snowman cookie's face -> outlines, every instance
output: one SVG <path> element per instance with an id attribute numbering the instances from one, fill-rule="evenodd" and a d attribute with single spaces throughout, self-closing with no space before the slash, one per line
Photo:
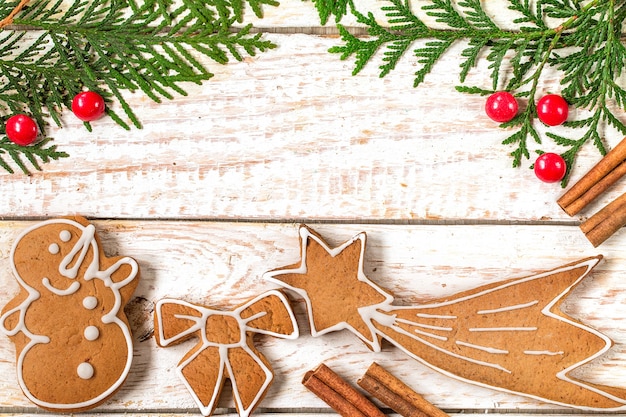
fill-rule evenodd
<path id="1" fill-rule="evenodd" d="M 13 261 L 16 273 L 26 284 L 41 293 L 52 292 L 58 295 L 69 292 L 75 292 L 80 286 L 78 280 L 84 273 L 93 260 L 94 253 L 97 249 L 93 238 L 85 226 L 60 221 L 58 222 L 45 223 L 37 227 L 33 228 L 21 236 L 14 246 L 13 254 Z"/>

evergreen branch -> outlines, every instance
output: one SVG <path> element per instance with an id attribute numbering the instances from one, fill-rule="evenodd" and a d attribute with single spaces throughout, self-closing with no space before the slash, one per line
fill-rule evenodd
<path id="1" fill-rule="evenodd" d="M 184 0 L 182 5 L 174 6 L 172 0 L 77 0 L 67 3 L 62 0 L 29 0 L 20 1 L 0 4 L 0 31 L 4 23 L 12 23 L 18 27 L 28 27 L 29 33 L 39 35 L 34 39 L 25 36 L 27 31 L 5 29 L 0 35 L 0 113 L 4 118 L 19 112 L 30 114 L 42 128 L 49 116 L 59 127 L 62 123 L 61 113 L 70 108 L 72 97 L 86 89 L 100 93 L 107 103 L 118 102 L 127 119 L 138 128 L 142 124 L 124 97 L 123 90 L 140 91 L 155 102 L 185 94 L 185 83 L 200 83 L 214 76 L 198 57 L 203 56 L 219 64 L 225 64 L 232 59 L 240 61 L 275 47 L 272 42 L 264 39 L 262 33 L 252 33 L 250 24 L 237 31 L 230 30 L 235 22 L 241 22 L 247 5 L 260 18 L 264 5 L 278 6 L 277 0 Z M 39 170 L 38 161 L 46 162 L 62 154 L 53 149 L 49 154 L 36 147 L 18 150 L 5 148 L 4 153 L 25 173 L 28 163 Z M 106 113 L 123 128 L 129 128 L 126 121 L 107 106 Z M 0 166 L 8 171 L 9 164 L 2 159 Z M 84 125 L 90 131 L 90 123 Z"/>
<path id="2" fill-rule="evenodd" d="M 446 24 L 450 29 L 471 29 L 471 25 L 467 21 L 462 15 L 454 6 L 451 0 L 431 0 L 431 4 L 427 4 L 421 8 L 426 11 L 427 15 L 435 17 L 437 22 Z"/>
<path id="3" fill-rule="evenodd" d="M 424 47 L 417 48 L 414 52 L 418 59 L 417 63 L 423 65 L 415 74 L 413 86 L 416 87 L 423 82 L 427 74 L 429 74 L 438 60 L 447 50 L 453 43 L 455 39 L 449 39 L 445 40 L 438 40 L 427 42 Z"/>
<path id="4" fill-rule="evenodd" d="M 331 16 L 335 16 L 335 22 L 339 23 L 344 16 L 347 15 L 349 6 L 351 7 L 353 4 L 352 0 L 313 0 L 316 9 L 322 25 L 326 25 Z"/>
<path id="5" fill-rule="evenodd" d="M 456 86 L 458 92 L 486 95 L 503 88 L 528 104 L 513 121 L 500 125 L 515 130 L 501 143 L 512 147 L 513 166 L 520 166 L 523 159 L 530 159 L 531 143 L 542 145 L 542 139 L 535 126 L 535 103 L 538 97 L 538 87 L 545 69 L 551 67 L 562 73 L 561 93 L 572 107 L 593 110 L 593 117 L 567 122 L 566 127 L 585 130 L 577 140 L 549 133 L 545 135 L 554 145 L 567 148 L 562 154 L 571 168 L 580 149 L 587 143 L 591 143 L 602 155 L 606 152 L 601 131 L 603 125 L 611 126 L 626 136 L 626 122 L 607 105 L 612 99 L 621 110 L 626 110 L 626 91 L 622 72 L 626 64 L 626 46 L 622 40 L 622 32 L 626 19 L 626 0 L 592 0 L 583 2 L 578 0 L 508 0 L 508 8 L 519 16 L 513 20 L 516 29 L 501 29 L 487 14 L 480 0 L 430 0 L 421 7 L 424 12 L 445 28 L 427 26 L 412 12 L 408 0 L 388 0 L 389 5 L 380 7 L 386 14 L 388 27 L 376 22 L 372 13 L 363 14 L 352 10 L 358 21 L 367 26 L 370 38 L 358 39 L 344 29 L 340 31 L 343 45 L 331 48 L 330 52 L 341 53 L 341 60 L 356 54 L 355 73 L 357 73 L 382 50 L 383 54 L 380 76 L 385 76 L 393 69 L 412 45 L 418 42 L 413 52 L 420 67 L 416 73 L 414 86 L 419 85 L 453 44 L 458 41 L 466 43 L 460 54 L 459 77 L 462 84 L 481 59 L 488 61 L 490 86 Z M 557 27 L 550 27 L 547 19 L 560 19 Z"/>
<path id="6" fill-rule="evenodd" d="M 471 70 L 471 69 L 475 67 L 479 55 L 489 43 L 489 39 L 474 38 L 469 41 L 468 46 L 461 54 L 461 57 L 466 59 L 460 64 L 461 69 L 460 76 L 460 81 L 465 82 L 467 76 Z"/>
<path id="7" fill-rule="evenodd" d="M 467 22 L 471 24 L 471 26 L 477 29 L 490 31 L 494 31 L 499 29 L 498 27 L 487 14 L 482 7 L 481 0 L 460 0 L 458 4 L 461 7 L 467 9 L 465 12 Z"/>
<path id="8" fill-rule="evenodd" d="M 531 23 L 531 26 L 521 26 L 521 30 L 525 31 L 542 30 L 548 30 L 548 28 L 541 16 L 540 2 L 536 3 L 539 10 L 535 11 L 531 6 L 529 0 L 510 0 L 509 9 L 519 13 L 523 16 L 517 19 L 512 23 L 521 24 Z"/>
<path id="9" fill-rule="evenodd" d="M 477 94 L 483 96 L 485 96 L 493 93 L 494 91 L 493 90 L 483 89 L 479 87 L 474 86 L 470 86 L 460 85 L 461 86 L 456 86 L 455 88 L 458 92 L 470 94 Z"/>
<path id="10" fill-rule="evenodd" d="M 26 162 L 30 163 L 35 170 L 41 171 L 39 161 L 45 163 L 62 158 L 70 157 L 67 153 L 58 151 L 56 145 L 50 145 L 51 139 L 47 138 L 40 141 L 34 145 L 25 147 L 14 144 L 8 138 L 4 137 L 0 139 L 0 167 L 11 173 L 15 172 L 11 166 L 4 157 L 8 156 L 11 161 L 18 167 L 21 172 L 27 175 L 31 174 Z"/>
<path id="11" fill-rule="evenodd" d="M 12 24 L 13 23 L 13 19 L 26 5 L 30 0 L 20 0 L 20 2 L 12 9 L 8 15 L 1 20 L 0 21 L 0 29 Z"/>
<path id="12" fill-rule="evenodd" d="M 529 159 L 530 155 L 528 143 L 528 139 L 531 138 L 538 144 L 542 142 L 540 137 L 532 122 L 532 116 L 534 112 L 534 104 L 530 104 L 524 112 L 510 122 L 501 124 L 501 127 L 508 128 L 506 127 L 521 126 L 518 130 L 502 141 L 502 145 L 515 145 L 514 149 L 510 154 L 513 158 L 512 166 L 517 167 L 521 166 L 523 157 L 525 159 Z"/>
<path id="13" fill-rule="evenodd" d="M 389 6 L 382 6 L 380 10 L 384 11 L 390 25 L 390 30 L 397 31 L 419 31 L 419 32 L 428 30 L 428 27 L 416 16 L 412 12 L 409 0 L 404 1 L 398 0 L 388 0 L 392 4 Z M 360 23 L 367 23 L 366 20 Z"/>

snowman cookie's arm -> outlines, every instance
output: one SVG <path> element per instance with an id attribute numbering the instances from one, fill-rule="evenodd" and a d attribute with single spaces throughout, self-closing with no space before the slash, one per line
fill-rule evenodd
<path id="1" fill-rule="evenodd" d="M 24 332 L 28 337 L 32 336 L 25 326 L 25 316 L 27 310 L 33 302 L 40 298 L 40 294 L 37 290 L 30 288 L 22 288 L 18 294 L 3 308 L 0 318 L 0 330 L 8 336 L 14 336 L 20 332 Z"/>
<path id="2" fill-rule="evenodd" d="M 139 272 L 139 268 L 137 262 L 133 259 L 129 257 L 121 257 L 119 258 L 111 258 L 112 264 L 103 271 L 101 272 L 105 281 L 111 282 L 111 286 L 118 290 L 122 300 L 122 304 L 125 305 L 131 298 L 138 284 Z"/>

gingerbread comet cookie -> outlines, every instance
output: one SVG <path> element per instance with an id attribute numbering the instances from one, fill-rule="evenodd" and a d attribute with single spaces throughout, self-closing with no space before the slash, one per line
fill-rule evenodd
<path id="1" fill-rule="evenodd" d="M 132 336 L 124 310 L 138 283 L 139 269 L 136 261 L 128 257 L 106 257 L 93 227 L 83 217 L 48 220 L 37 224 L 21 233 L 14 244 L 11 253 L 12 269 L 20 288 L 19 293 L 3 308 L 0 320 L 0 329 L 15 343 L 17 360 L 17 380 L 26 397 L 39 407 L 52 411 L 75 412 L 93 408 L 105 401 L 119 389 L 128 375 L 133 355 Z"/>
<path id="2" fill-rule="evenodd" d="M 573 371 L 606 353 L 613 344 L 608 337 L 565 314 L 560 307 L 566 296 L 587 276 L 600 260 L 601 256 L 588 258 L 527 277 L 500 281 L 418 306 L 394 306 L 392 296 L 369 280 L 363 272 L 365 233 L 360 234 L 336 248 L 332 248 L 314 231 L 303 225 L 300 229 L 301 259 L 299 263 L 267 272 L 266 278 L 299 294 L 306 303 L 313 337 L 330 331 L 348 329 L 375 351 L 380 351 L 380 340 L 385 339 L 415 359 L 447 375 L 475 384 L 559 404 L 587 410 L 613 410 L 626 408 L 626 389 L 585 381 L 575 376 Z"/>
<path id="3" fill-rule="evenodd" d="M 253 343 L 254 334 L 263 334 L 286 339 L 296 339 L 299 334 L 296 320 L 286 297 L 282 292 L 273 290 L 259 296 L 229 311 L 215 310 L 174 299 L 164 299 L 157 302 L 155 308 L 155 337 L 158 345 L 163 347 L 180 343 L 194 336 L 197 340 L 196 345 L 182 358 L 177 369 L 179 374 L 198 405 L 202 414 L 207 416 L 213 413 L 226 379 L 230 379 L 236 408 L 240 416 L 247 417 L 254 410 L 265 395 L 273 379 L 273 374 L 269 362 L 256 348 Z"/>

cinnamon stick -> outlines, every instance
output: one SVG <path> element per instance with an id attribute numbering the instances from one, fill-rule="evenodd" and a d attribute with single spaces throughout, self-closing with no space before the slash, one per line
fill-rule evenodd
<path id="1" fill-rule="evenodd" d="M 626 138 L 610 151 L 586 174 L 563 195 L 556 203 L 569 215 L 572 216 L 576 214 L 606 190 L 626 173 Z"/>
<path id="2" fill-rule="evenodd" d="M 580 227 L 584 234 L 594 247 L 599 246 L 619 229 L 626 225 L 626 192 L 606 206 L 587 220 L 581 223 Z"/>
<path id="3" fill-rule="evenodd" d="M 385 414 L 381 411 L 369 400 L 323 363 L 316 368 L 306 373 L 302 381 L 303 385 L 325 402 L 343 417 L 385 417 Z"/>
<path id="4" fill-rule="evenodd" d="M 378 364 L 374 362 L 368 369 L 362 378 L 357 383 L 364 389 L 396 412 L 405 417 L 450 417 L 446 413 L 436 407 L 401 381 L 391 374 Z"/>

